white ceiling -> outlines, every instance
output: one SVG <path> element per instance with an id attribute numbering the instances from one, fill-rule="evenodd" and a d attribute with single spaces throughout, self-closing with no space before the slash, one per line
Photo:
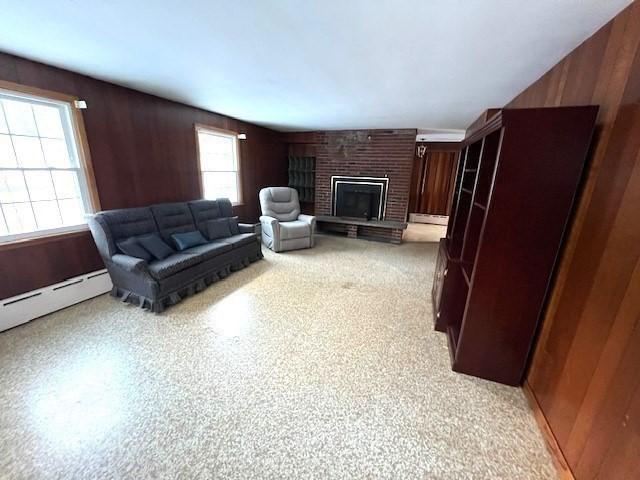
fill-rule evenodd
<path id="1" fill-rule="evenodd" d="M 281 130 L 364 128 L 464 128 L 485 108 L 504 104 L 620 11 L 630 0 L 230 0 L 153 1 L 149 0 L 0 0 L 0 50 L 48 63 L 136 89 Z"/>

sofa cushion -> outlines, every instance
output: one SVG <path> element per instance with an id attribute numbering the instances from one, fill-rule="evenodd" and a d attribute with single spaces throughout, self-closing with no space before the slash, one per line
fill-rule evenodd
<path id="1" fill-rule="evenodd" d="M 182 233 L 177 233 L 172 235 L 172 238 L 177 246 L 179 251 L 183 251 L 188 248 L 200 245 L 205 244 L 207 241 L 199 231 L 197 230 L 192 232 Z"/>
<path id="2" fill-rule="evenodd" d="M 147 206 L 140 208 L 134 208 L 104 211 L 97 214 L 107 225 L 114 241 L 117 242 L 121 240 L 125 240 L 131 237 L 158 232 L 157 226 L 151 211 Z"/>
<path id="3" fill-rule="evenodd" d="M 229 237 L 231 234 L 229 223 L 225 217 L 220 219 L 210 220 L 206 222 L 207 232 L 207 237 L 211 240 Z"/>
<path id="4" fill-rule="evenodd" d="M 229 224 L 229 228 L 231 232 L 231 235 L 236 235 L 240 233 L 238 223 L 238 217 L 236 216 L 234 217 L 230 217 L 227 219 Z"/>
<path id="5" fill-rule="evenodd" d="M 233 215 L 232 203 L 231 202 L 228 198 L 219 198 L 215 201 L 217 201 L 220 211 L 220 216 L 223 217 L 232 217 Z"/>
<path id="6" fill-rule="evenodd" d="M 207 235 L 207 222 L 210 220 L 216 219 L 221 217 L 218 202 L 215 200 L 196 200 L 196 201 L 187 202 L 190 209 L 196 226 L 201 233 L 206 237 Z"/>
<path id="7" fill-rule="evenodd" d="M 126 255 L 127 255 L 144 260 L 148 262 L 152 259 L 152 255 L 145 249 L 141 246 L 135 237 L 131 237 L 118 243 L 117 241 L 117 246 L 120 251 Z"/>
<path id="8" fill-rule="evenodd" d="M 232 250 L 232 245 L 224 240 L 215 240 L 215 241 L 192 247 L 185 250 L 182 253 L 198 256 L 203 260 L 208 260 L 228 251 Z"/>
<path id="9" fill-rule="evenodd" d="M 159 280 L 164 279 L 179 272 L 195 265 L 203 261 L 202 257 L 196 255 L 181 253 L 175 253 L 161 260 L 155 260 L 148 265 L 148 269 L 152 277 Z"/>
<path id="10" fill-rule="evenodd" d="M 191 211 L 187 203 L 171 203 L 154 205 L 150 207 L 157 224 L 161 238 L 168 244 L 177 249 L 177 247 L 171 236 L 176 233 L 185 233 L 194 231 L 196 228 Z"/>
<path id="11" fill-rule="evenodd" d="M 241 233 L 243 234 L 234 235 L 228 238 L 221 240 L 231 245 L 235 248 L 254 242 L 257 242 L 257 235 L 254 233 Z"/>
<path id="12" fill-rule="evenodd" d="M 152 234 L 146 235 L 138 237 L 137 240 L 141 246 L 153 255 L 153 257 L 159 260 L 165 259 L 169 256 L 175 252 L 155 233 Z"/>
<path id="13" fill-rule="evenodd" d="M 300 238 L 309 237 L 311 234 L 310 225 L 306 222 L 296 220 L 294 221 L 284 222 L 280 222 L 280 231 L 281 239 L 284 240 Z"/>

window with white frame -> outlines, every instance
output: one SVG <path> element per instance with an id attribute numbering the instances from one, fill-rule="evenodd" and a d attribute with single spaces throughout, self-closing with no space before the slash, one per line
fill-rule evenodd
<path id="1" fill-rule="evenodd" d="M 237 134 L 204 126 L 196 126 L 196 130 L 198 142 L 198 153 L 204 199 L 228 198 L 234 204 L 239 204 L 242 200 L 240 184 L 239 165 L 238 142 Z"/>
<path id="2" fill-rule="evenodd" d="M 80 148 L 74 129 L 71 103 L 7 90 L 0 89 L 0 242 L 4 242 L 55 233 L 75 230 L 86 223 L 85 214 L 93 211 L 85 172 L 80 157 Z"/>

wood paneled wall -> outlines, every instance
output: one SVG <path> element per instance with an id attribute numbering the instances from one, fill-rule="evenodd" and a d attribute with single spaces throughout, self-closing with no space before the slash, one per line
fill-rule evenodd
<path id="1" fill-rule="evenodd" d="M 287 184 L 287 148 L 281 133 L 164 99 L 0 52 L 0 79 L 8 81 L 74 95 L 86 101 L 89 107 L 83 114 L 102 209 L 142 206 L 162 202 L 183 201 L 199 197 L 199 174 L 197 165 L 194 124 L 199 123 L 246 133 L 248 140 L 240 142 L 242 181 L 245 204 L 234 209 L 243 221 L 256 221 L 259 214 L 258 192 L 263 186 Z M 0 299 L 52 284 L 103 267 L 89 233 L 71 237 L 0 250 Z"/>
<path id="2" fill-rule="evenodd" d="M 640 1 L 636 1 L 513 100 L 509 107 L 530 107 L 597 104 L 601 108 L 587 176 L 567 244 L 560 265 L 528 376 L 528 383 L 575 477 L 580 480 L 599 478 L 610 480 L 640 478 L 640 294 Z"/>
<path id="3" fill-rule="evenodd" d="M 417 148 L 414 156 L 409 199 L 409 213 L 417 213 L 449 216 L 452 202 L 456 170 L 460 148 L 460 143 L 419 142 L 415 147 L 426 146 L 426 154 L 421 158 L 417 156 Z"/>

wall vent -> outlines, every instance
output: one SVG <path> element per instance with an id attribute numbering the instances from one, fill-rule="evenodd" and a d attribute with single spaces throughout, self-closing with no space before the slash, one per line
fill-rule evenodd
<path id="1" fill-rule="evenodd" d="M 106 269 L 104 269 L 66 280 L 66 281 L 13 297 L 0 300 L 0 331 L 5 330 L 30 321 L 34 319 L 81 302 L 110 291 L 112 287 L 112 283 Z"/>

